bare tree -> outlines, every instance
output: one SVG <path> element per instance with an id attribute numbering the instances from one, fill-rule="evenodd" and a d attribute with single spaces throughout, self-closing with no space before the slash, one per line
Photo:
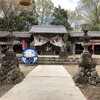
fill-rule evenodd
<path id="1" fill-rule="evenodd" d="M 98 30 L 100 27 L 100 0 L 80 0 L 76 9 L 78 12 L 79 13 L 82 15 L 85 25 L 87 24 L 88 25 L 91 27 L 91 30 Z"/>
<path id="2" fill-rule="evenodd" d="M 23 11 L 27 11 L 28 8 L 25 7 L 18 4 L 18 2 L 16 2 L 13 0 L 0 0 L 0 14 L 3 21 L 4 19 L 5 27 L 6 28 L 10 29 L 9 28 L 9 21 L 16 16 L 19 15 L 20 12 Z"/>

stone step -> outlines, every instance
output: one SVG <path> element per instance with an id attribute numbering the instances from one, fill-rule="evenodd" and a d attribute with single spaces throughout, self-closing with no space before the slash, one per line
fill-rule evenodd
<path id="1" fill-rule="evenodd" d="M 37 65 L 42 64 L 47 65 L 45 64 L 50 65 L 50 64 L 55 65 L 62 65 L 60 64 L 64 65 L 67 65 L 76 64 L 74 65 L 78 64 L 78 63 L 80 59 L 78 58 L 67 58 L 53 57 L 39 57 L 36 63 L 35 64 Z M 95 62 L 96 60 L 96 62 L 99 66 L 100 62 L 100 59 L 98 58 L 93 58 Z M 22 58 L 17 58 L 19 59 L 19 63 L 23 63 L 24 62 L 20 59 Z"/>
<path id="2" fill-rule="evenodd" d="M 38 64 L 42 64 L 47 65 L 45 64 L 49 65 L 51 64 L 54 65 L 63 65 L 76 64 L 78 63 L 78 59 L 65 58 L 55 57 L 38 57 L 38 59 L 35 64 L 40 65 Z M 20 57 L 18 59 L 20 63 L 24 63 L 23 62 Z"/>
<path id="3" fill-rule="evenodd" d="M 78 63 L 80 59 L 81 58 L 73 57 L 68 57 L 64 58 L 58 57 L 38 57 L 38 59 L 35 64 L 37 65 L 41 64 L 40 65 L 42 64 L 47 65 L 45 64 L 50 65 L 50 64 L 53 65 L 67 65 L 76 64 L 74 65 L 78 64 Z M 100 58 L 93 58 L 94 60 L 97 64 L 98 65 L 100 65 Z M 17 57 L 19 62 L 19 63 L 23 63 L 22 58 L 21 57 Z M 1 60 L 3 58 L 0 58 L 0 62 Z"/>
<path id="4" fill-rule="evenodd" d="M 36 64 L 41 65 L 41 64 L 44 65 L 51 65 L 49 64 L 56 65 L 66 65 L 77 64 L 77 62 L 71 62 L 73 63 L 69 62 L 51 62 L 47 61 L 49 62 L 45 61 L 43 62 L 37 61 Z"/>

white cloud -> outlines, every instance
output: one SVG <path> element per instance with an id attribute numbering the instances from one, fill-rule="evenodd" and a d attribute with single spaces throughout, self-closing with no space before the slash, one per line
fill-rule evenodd
<path id="1" fill-rule="evenodd" d="M 77 2 L 80 0 L 51 0 L 54 4 L 54 6 L 58 7 L 59 4 L 61 7 L 61 8 L 71 10 L 75 10 L 76 5 L 77 7 Z"/>

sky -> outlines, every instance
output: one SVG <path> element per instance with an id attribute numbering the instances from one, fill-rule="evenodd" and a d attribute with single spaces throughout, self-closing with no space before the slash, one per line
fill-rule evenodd
<path id="1" fill-rule="evenodd" d="M 61 7 L 61 8 L 69 10 L 75 10 L 76 5 L 77 7 L 77 2 L 80 0 L 51 0 L 54 4 L 55 7 L 58 7 L 59 4 Z"/>

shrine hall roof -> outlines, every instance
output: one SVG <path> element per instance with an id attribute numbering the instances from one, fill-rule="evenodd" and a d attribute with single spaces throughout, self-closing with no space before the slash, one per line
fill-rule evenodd
<path id="1" fill-rule="evenodd" d="M 24 38 L 28 38 L 32 35 L 28 33 L 30 32 L 12 32 L 15 37 Z M 0 39 L 1 37 L 5 37 L 5 36 L 10 34 L 10 32 L 8 31 L 0 31 Z"/>
<path id="2" fill-rule="evenodd" d="M 73 31 L 69 33 L 70 37 L 82 37 L 84 34 L 84 32 L 82 31 Z M 89 31 L 86 33 L 92 37 L 100 37 L 100 31 Z"/>
<path id="3" fill-rule="evenodd" d="M 52 33 L 63 34 L 67 33 L 66 28 L 63 26 L 53 26 L 55 25 L 49 26 L 43 26 L 36 25 L 32 26 L 32 27 L 30 31 L 32 33 Z"/>

